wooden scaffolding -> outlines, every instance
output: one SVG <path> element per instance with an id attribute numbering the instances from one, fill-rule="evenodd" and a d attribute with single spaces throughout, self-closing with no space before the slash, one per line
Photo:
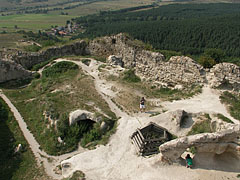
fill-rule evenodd
<path id="1" fill-rule="evenodd" d="M 150 124 L 145 127 L 141 129 L 137 129 L 132 135 L 130 138 L 131 138 L 132 142 L 135 146 L 138 153 L 141 155 L 145 156 L 155 154 L 159 152 L 159 146 L 165 142 L 170 140 L 171 136 L 171 134 L 164 128 L 152 122 Z"/>

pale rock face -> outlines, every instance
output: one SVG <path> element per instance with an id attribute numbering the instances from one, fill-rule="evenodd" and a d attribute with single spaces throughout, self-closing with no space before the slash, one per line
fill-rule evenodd
<path id="1" fill-rule="evenodd" d="M 94 114 L 88 111 L 82 110 L 77 110 L 72 112 L 69 115 L 69 124 L 70 126 L 74 124 L 79 121 L 84 120 L 90 119 L 91 120 L 97 122 L 100 120 L 94 116 Z"/>
<path id="2" fill-rule="evenodd" d="M 69 55 L 84 55 L 88 53 L 85 51 L 87 44 L 85 41 L 80 41 L 69 45 L 65 45 L 61 47 L 55 47 L 49 48 L 45 51 L 36 52 L 34 53 L 20 52 L 20 51 L 16 53 L 16 54 L 12 56 L 12 60 L 21 65 L 25 68 L 27 69 L 30 68 L 35 65 L 48 60 L 54 57 L 59 57 Z"/>
<path id="3" fill-rule="evenodd" d="M 183 110 L 179 110 L 171 112 L 173 116 L 172 121 L 174 121 L 174 123 L 175 127 L 180 128 L 181 125 L 184 118 L 188 116 L 187 114 L 188 113 Z"/>
<path id="4" fill-rule="evenodd" d="M 3 82 L 16 79 L 23 78 L 27 78 L 31 76 L 32 74 L 31 72 L 24 69 L 23 67 L 16 63 L 11 61 L 0 60 L 0 83 Z"/>
<path id="5" fill-rule="evenodd" d="M 221 63 L 214 66 L 214 67 L 210 69 L 209 77 L 209 82 L 210 86 L 214 88 L 231 89 L 238 91 L 240 90 L 240 67 L 234 64 L 228 63 Z"/>
<path id="6" fill-rule="evenodd" d="M 165 143 L 160 146 L 159 149 L 163 159 L 167 160 L 170 162 L 178 162 L 181 157 L 181 156 L 186 149 L 191 147 L 195 147 L 197 152 L 208 152 L 217 154 L 221 154 L 225 152 L 229 152 L 234 154 L 239 157 L 240 157 L 240 148 L 239 144 L 240 130 L 240 125 L 233 125 L 227 130 L 225 130 L 220 132 L 210 133 L 206 133 L 189 136 L 184 137 L 173 140 Z"/>

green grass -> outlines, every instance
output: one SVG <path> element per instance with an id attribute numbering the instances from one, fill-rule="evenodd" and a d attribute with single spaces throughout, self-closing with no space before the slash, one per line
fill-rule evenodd
<path id="1" fill-rule="evenodd" d="M 137 76 L 135 75 L 135 71 L 132 69 L 128 69 L 130 70 L 126 70 L 123 74 L 123 81 L 129 82 L 130 83 L 134 83 L 141 82 L 141 79 Z"/>
<path id="2" fill-rule="evenodd" d="M 231 116 L 235 118 L 236 119 L 240 120 L 240 95 L 238 94 L 233 94 L 227 91 L 225 91 L 220 97 L 222 103 L 226 104 L 228 106 L 228 110 L 230 111 Z"/>
<path id="3" fill-rule="evenodd" d="M 19 41 L 17 40 L 23 39 L 23 36 L 21 34 L 13 33 L 8 33 L 6 34 L 0 34 L 0 48 L 10 48 L 8 47 L 16 48 L 17 46 L 17 44 L 15 44 Z M 0 31 L 1 33 L 1 29 Z"/>
<path id="4" fill-rule="evenodd" d="M 71 177 L 62 179 L 63 180 L 85 180 L 85 174 L 81 171 L 77 170 L 79 171 L 75 171 Z"/>
<path id="5" fill-rule="evenodd" d="M 221 114 L 217 114 L 216 116 L 220 119 L 228 123 L 230 123 L 234 124 L 235 123 L 228 118 Z"/>
<path id="6" fill-rule="evenodd" d="M 78 70 L 78 65 L 75 64 L 75 63 L 64 61 L 57 63 L 48 68 L 42 72 L 43 78 L 49 78 L 47 77 L 55 78 L 59 76 L 61 76 L 66 73 L 67 74 L 69 72 L 73 71 Z"/>
<path id="7" fill-rule="evenodd" d="M 76 135 L 79 130 L 77 127 L 70 128 L 68 133 L 72 133 L 75 138 L 66 140 L 68 144 L 64 146 L 58 143 L 57 138 L 61 135 L 60 132 L 56 132 L 56 127 L 50 125 L 49 121 L 43 116 L 44 112 L 48 114 L 53 120 L 61 119 L 66 120 L 69 113 L 74 110 L 79 109 L 87 110 L 91 112 L 96 112 L 95 106 L 96 107 L 100 108 L 103 113 L 116 120 L 115 114 L 110 109 L 107 104 L 97 92 L 91 77 L 87 76 L 81 69 L 76 69 L 74 63 L 62 62 L 61 63 L 57 63 L 43 71 L 43 77 L 39 79 L 34 79 L 30 85 L 21 89 L 4 89 L 5 94 L 11 99 L 24 118 L 29 128 L 34 135 L 41 146 L 47 153 L 56 155 L 72 151 L 77 148 L 77 139 L 81 138 Z M 95 105 L 89 105 L 89 102 L 93 102 Z"/>
<path id="8" fill-rule="evenodd" d="M 20 30 L 33 31 L 38 32 L 36 31 L 41 30 L 50 29 L 51 27 L 56 25 L 63 26 L 67 23 L 65 22 L 77 16 L 66 16 L 50 14 L 23 14 L 21 15 L 14 15 L 4 16 L 0 16 L 0 31 L 6 30 L 8 32 L 14 32 Z M 17 25 L 18 29 L 15 29 L 14 25 Z"/>
<path id="9" fill-rule="evenodd" d="M 194 124 L 191 129 L 188 133 L 187 135 L 193 135 L 203 133 L 210 133 L 214 132 L 211 128 L 211 122 L 210 118 L 208 114 L 205 114 L 205 118 L 202 120 L 195 123 Z"/>
<path id="10" fill-rule="evenodd" d="M 17 122 L 5 102 L 0 98 L 0 162 L 5 162 L 0 164 L 0 175 L 1 179 L 8 179 L 17 180 L 32 179 L 41 180 L 49 179 L 44 172 L 42 167 L 38 168 L 35 159 L 19 127 Z M 22 152 L 18 153 L 14 153 L 14 149 L 18 144 L 22 144 L 23 148 Z"/>

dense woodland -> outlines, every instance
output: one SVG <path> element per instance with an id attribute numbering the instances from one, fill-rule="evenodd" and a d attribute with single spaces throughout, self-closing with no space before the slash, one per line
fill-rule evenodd
<path id="1" fill-rule="evenodd" d="M 171 5 L 156 7 L 142 11 L 138 11 L 130 9 L 110 12 L 102 12 L 98 15 L 92 15 L 76 18 L 75 22 L 85 27 L 86 31 L 74 37 L 86 37 L 91 38 L 123 32 L 130 34 L 133 37 L 152 45 L 155 50 L 171 50 L 180 52 L 183 54 L 193 55 L 198 56 L 209 49 L 217 49 L 223 52 L 224 56 L 230 61 L 239 59 L 240 55 L 239 47 L 240 43 L 240 4 L 175 4 Z"/>

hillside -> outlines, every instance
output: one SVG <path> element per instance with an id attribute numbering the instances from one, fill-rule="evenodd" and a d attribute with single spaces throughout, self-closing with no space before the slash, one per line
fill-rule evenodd
<path id="1" fill-rule="evenodd" d="M 82 41 L 64 46 L 52 48 L 36 53 L 24 53 L 20 56 L 11 55 L 11 61 L 5 59 L 0 62 L 1 68 L 0 73 L 4 73 L 8 67 L 8 72 L 24 71 L 36 74 L 27 81 L 23 81 L 25 76 L 17 80 L 7 81 L 0 85 L 3 91 L 0 95 L 6 100 L 14 113 L 20 113 L 17 118 L 26 123 L 25 127 L 20 126 L 30 144 L 37 161 L 42 162 L 47 174 L 54 179 L 66 178 L 75 172 L 90 179 L 124 179 L 128 177 L 132 180 L 139 173 L 148 178 L 155 178 L 161 175 L 165 178 L 179 179 L 177 174 L 167 174 L 163 176 L 163 172 L 170 172 L 174 170 L 184 172 L 184 179 L 192 177 L 203 179 L 212 179 L 212 177 L 237 179 L 239 168 L 238 154 L 239 118 L 239 97 L 240 81 L 238 75 L 240 71 L 239 66 L 228 63 L 220 63 L 209 69 L 204 68 L 191 58 L 183 56 L 173 56 L 167 61 L 161 53 L 146 50 L 144 44 L 122 33 L 117 35 L 103 37 L 87 42 Z M 167 129 L 176 139 L 165 143 L 158 148 L 161 153 L 147 157 L 141 156 L 128 137 L 138 128 L 143 128 L 152 122 Z M 191 152 L 196 166 L 190 171 L 181 164 L 184 155 Z M 139 113 L 139 100 L 142 96 L 146 98 L 146 113 Z M 28 71 L 24 68 L 30 68 L 34 65 L 38 66 L 38 72 Z M 64 58 L 50 59 L 59 51 Z M 180 153 L 176 153 L 175 145 L 179 147 Z M 210 164 L 206 165 L 207 159 L 211 160 Z M 229 156 L 233 165 L 227 160 Z M 181 139 L 185 139 L 184 144 Z"/>

